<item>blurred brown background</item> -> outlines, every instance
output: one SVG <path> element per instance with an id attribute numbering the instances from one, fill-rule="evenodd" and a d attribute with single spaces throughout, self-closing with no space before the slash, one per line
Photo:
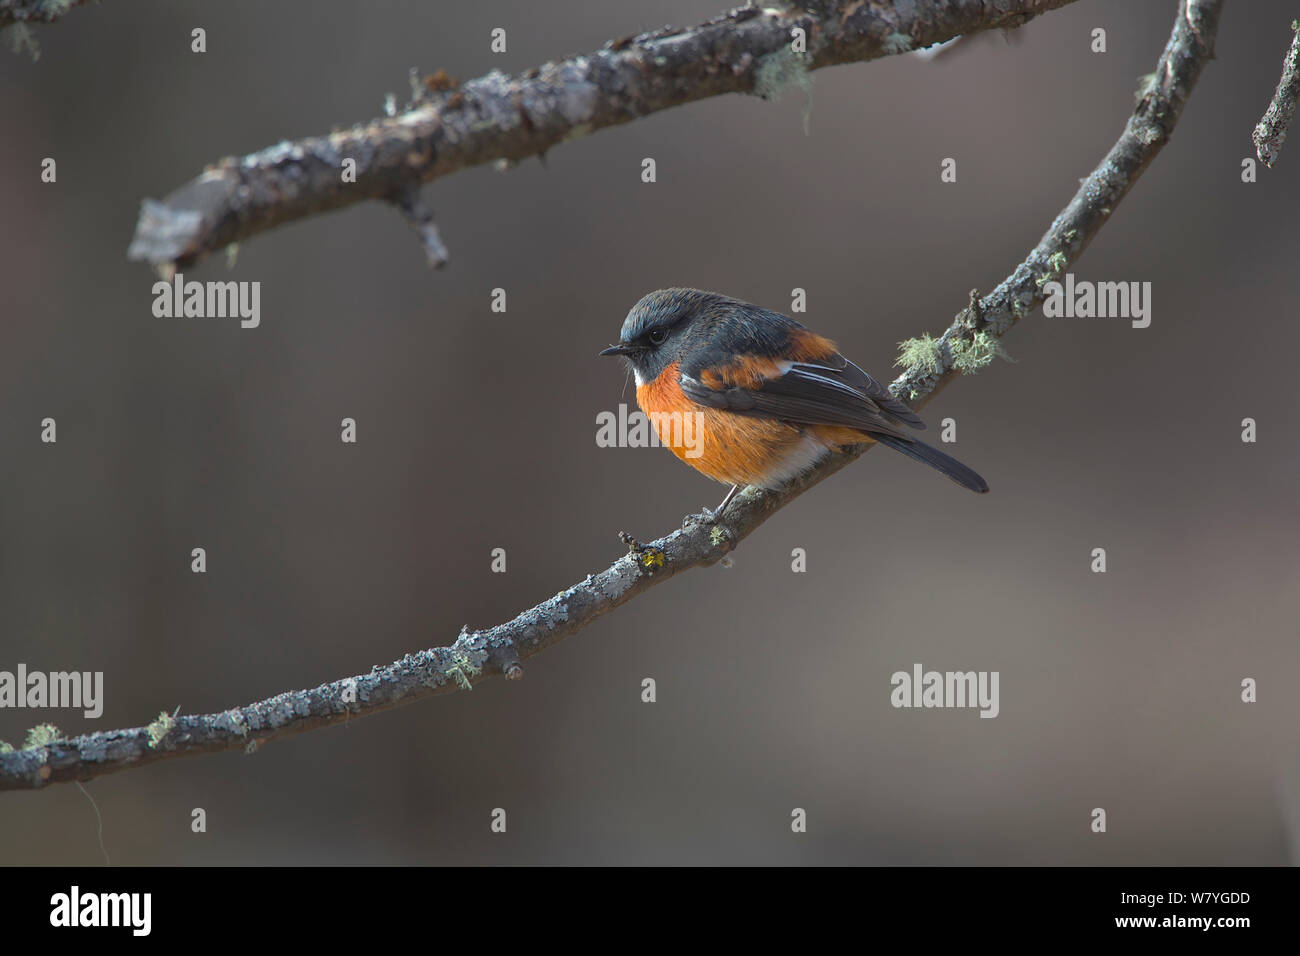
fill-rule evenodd
<path id="1" fill-rule="evenodd" d="M 386 91 L 406 100 L 408 66 L 471 78 L 494 68 L 515 72 L 643 28 L 699 22 L 724 8 L 717 0 L 623 3 L 152 3 L 80 8 L 38 34 L 42 56 L 0 55 L 0 461 L 0 666 L 106 671 L 104 717 L 0 710 L 0 738 L 15 743 L 41 718 L 74 732 L 144 724 L 162 709 L 204 713 L 357 672 L 510 616 L 613 560 L 620 528 L 654 538 L 723 492 L 658 449 L 598 449 L 595 413 L 634 400 L 620 367 L 596 356 L 639 296 L 663 285 L 701 285 L 787 311 L 793 286 L 809 290 L 807 322 L 883 379 L 903 337 L 942 330 L 975 286 L 986 291 L 1014 267 L 1114 140 L 1165 43 L 1176 3 L 1089 0 L 1031 22 L 1018 45 L 993 37 L 932 63 L 911 55 L 817 72 L 809 137 L 798 92 L 775 104 L 734 95 L 671 111 L 561 147 L 508 173 L 475 168 L 426 187 L 454 261 L 433 274 L 404 222 L 377 204 L 309 220 L 244 243 L 233 274 L 215 258 L 186 277 L 262 281 L 262 324 L 153 318 L 150 270 L 124 260 L 141 198 L 163 196 L 214 160 L 378 115 Z M 1294 303 L 1300 139 L 1253 185 L 1239 181 L 1252 130 L 1274 90 L 1294 5 L 1228 3 L 1216 49 L 1172 141 L 1073 271 L 1081 279 L 1153 282 L 1154 321 L 1026 319 L 1004 342 L 1016 360 L 954 383 L 925 413 L 959 420 L 957 454 L 987 476 L 993 493 L 977 498 L 898 456 L 875 452 L 776 515 L 722 567 L 686 573 L 527 664 L 525 676 L 240 754 L 180 759 L 91 782 L 113 863 L 1287 864 L 1300 840 L 1295 408 L 1291 366 L 1300 343 Z M 0 796 L 0 863 L 97 864 L 95 811 L 73 785 Z M 912 667 L 1001 671 L 1001 715 L 891 709 L 889 674 Z M 1260 703 L 1239 702 L 1242 677 L 1260 680 Z M 809 810 L 808 834 L 789 833 L 791 807 Z M 339 442 L 341 417 L 358 419 L 359 444 Z M 488 832 L 493 807 L 509 811 L 508 835 Z M 38 182 L 44 156 L 58 159 L 58 185 Z M 494 26 L 508 29 L 508 54 L 488 53 Z M 58 445 L 38 441 L 43 417 L 58 419 Z M 192 27 L 208 29 L 208 53 L 188 52 Z M 508 574 L 489 573 L 492 548 L 508 549 Z M 1089 573 L 1092 548 L 1107 548 L 1109 573 Z M 958 159 L 958 183 L 940 184 L 939 161 Z M 1259 443 L 1239 441 L 1244 416 L 1259 419 Z M 1090 810 L 1107 808 L 1109 833 L 1090 833 Z M 208 574 L 188 570 L 194 546 L 208 549 Z M 209 832 L 190 833 L 191 808 L 207 809 Z M 643 156 L 657 159 L 659 183 L 639 181 Z M 808 573 L 790 573 L 791 548 L 807 549 Z M 658 704 L 639 701 L 644 676 L 658 680 Z M 495 286 L 508 290 L 508 314 L 488 310 Z M 1108 53 L 1088 51 L 1096 26 L 1108 29 Z"/>

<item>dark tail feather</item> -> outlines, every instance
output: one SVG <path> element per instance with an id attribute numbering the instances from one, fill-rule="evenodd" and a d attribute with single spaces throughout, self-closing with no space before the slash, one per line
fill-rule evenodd
<path id="1" fill-rule="evenodd" d="M 881 434 L 872 434 L 875 440 L 939 471 L 960 485 L 978 493 L 988 492 L 988 486 L 984 479 L 972 469 L 944 453 L 926 444 Z"/>

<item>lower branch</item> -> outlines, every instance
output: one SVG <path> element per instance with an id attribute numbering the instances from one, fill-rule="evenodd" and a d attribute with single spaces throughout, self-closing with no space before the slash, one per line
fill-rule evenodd
<path id="1" fill-rule="evenodd" d="M 868 445 L 830 458 L 780 490 L 747 489 L 734 499 L 718 525 L 692 515 L 679 530 L 646 545 L 624 536 L 630 551 L 600 573 L 588 577 L 506 623 L 484 630 L 464 630 L 451 645 L 421 651 L 371 672 L 214 714 L 161 719 L 150 726 L 95 733 L 0 755 L 0 789 L 35 789 L 54 782 L 84 780 L 173 757 L 237 749 L 253 750 L 262 743 L 390 709 L 473 684 L 492 675 L 522 676 L 522 662 L 666 580 L 691 568 L 715 564 L 782 507 L 860 456 Z M 933 361 L 906 370 L 890 388 L 918 409 L 958 374 L 953 355 L 967 354 L 979 335 L 999 337 L 1046 298 L 1042 287 L 1062 274 L 1078 257 L 1170 137 L 1203 66 L 1211 57 L 1223 0 L 1182 0 L 1171 34 L 1152 79 L 1119 138 L 1023 262 L 987 296 L 973 299 L 942 335 Z"/>

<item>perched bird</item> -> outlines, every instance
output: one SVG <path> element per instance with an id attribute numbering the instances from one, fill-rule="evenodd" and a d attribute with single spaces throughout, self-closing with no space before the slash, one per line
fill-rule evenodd
<path id="1" fill-rule="evenodd" d="M 661 442 L 698 471 L 732 487 L 713 515 L 720 515 L 737 492 L 747 484 L 773 489 L 811 468 L 825 456 L 851 445 L 878 442 L 932 467 L 972 492 L 987 493 L 988 485 L 978 473 L 948 455 L 911 437 L 901 426 L 924 429 L 922 420 L 890 391 L 838 352 L 835 344 L 791 318 L 721 294 L 686 288 L 670 288 L 646 294 L 627 314 L 617 343 L 598 354 L 625 356 L 635 376 L 638 404 L 654 423 Z"/>

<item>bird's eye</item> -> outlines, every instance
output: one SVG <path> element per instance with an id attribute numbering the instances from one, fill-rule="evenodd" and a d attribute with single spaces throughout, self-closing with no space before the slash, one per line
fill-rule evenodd
<path id="1" fill-rule="evenodd" d="M 667 331 L 663 329 L 652 329 L 647 336 L 651 344 L 656 345 L 662 344 L 667 338 Z"/>

